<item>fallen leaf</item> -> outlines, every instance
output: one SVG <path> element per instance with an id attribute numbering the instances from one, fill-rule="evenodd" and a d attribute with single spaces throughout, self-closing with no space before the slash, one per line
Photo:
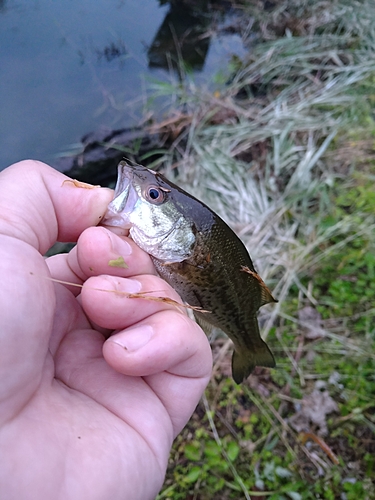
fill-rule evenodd
<path id="1" fill-rule="evenodd" d="M 108 265 L 112 267 L 114 267 L 128 269 L 128 266 L 122 256 L 121 256 L 116 259 L 110 260 L 109 259 Z"/>
<path id="2" fill-rule="evenodd" d="M 314 389 L 311 393 L 304 396 L 299 406 L 298 410 L 290 419 L 291 426 L 298 432 L 309 432 L 311 425 L 316 425 L 319 429 L 319 435 L 326 435 L 328 432 L 327 423 L 326 419 L 328 414 L 339 411 L 337 404 L 330 395 L 327 389 L 324 381 L 317 381 Z"/>

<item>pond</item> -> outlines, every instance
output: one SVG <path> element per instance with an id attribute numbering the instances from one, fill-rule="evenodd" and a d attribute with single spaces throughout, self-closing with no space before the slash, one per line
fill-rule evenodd
<path id="1" fill-rule="evenodd" d="M 232 54 L 243 55 L 245 51 L 241 37 L 230 29 L 222 30 L 221 36 L 215 36 L 213 26 L 224 26 L 231 23 L 231 7 L 229 2 L 217 2 L 218 9 L 208 10 L 208 2 L 200 1 L 177 4 L 163 0 L 73 0 L 0 0 L 0 111 L 0 170 L 13 162 L 26 158 L 34 158 L 53 164 L 56 158 L 77 148 L 83 135 L 99 130 L 112 130 L 137 124 L 148 98 L 147 83 L 151 78 L 164 82 L 176 76 L 176 70 L 167 54 L 174 52 L 185 35 L 185 43 L 176 51 L 189 66 L 198 82 L 208 82 L 215 73 L 226 67 Z M 189 35 L 196 30 L 200 30 L 200 36 L 195 35 L 195 41 L 189 43 Z"/>

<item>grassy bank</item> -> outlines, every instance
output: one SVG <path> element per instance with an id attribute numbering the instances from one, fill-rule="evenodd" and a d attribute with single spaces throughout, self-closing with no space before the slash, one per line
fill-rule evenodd
<path id="1" fill-rule="evenodd" d="M 258 270 L 280 302 L 262 308 L 259 318 L 263 334 L 277 358 L 276 370 L 257 369 L 247 382 L 237 387 L 230 377 L 230 342 L 219 335 L 213 340 L 214 366 L 212 380 L 190 423 L 175 443 L 161 499 L 228 499 L 233 498 L 306 499 L 375 499 L 375 324 L 375 158 L 374 154 L 375 8 L 373 1 L 270 2 L 266 11 L 263 2 L 242 2 L 243 19 L 252 19 L 257 38 L 252 40 L 246 60 L 234 58 L 227 73 L 218 75 L 215 88 L 202 89 L 187 76 L 185 83 L 155 84 L 151 93 L 172 95 L 173 107 L 164 122 L 154 124 L 152 129 L 161 131 L 174 142 L 163 159 L 166 173 L 204 200 L 234 228 L 248 248 Z"/>

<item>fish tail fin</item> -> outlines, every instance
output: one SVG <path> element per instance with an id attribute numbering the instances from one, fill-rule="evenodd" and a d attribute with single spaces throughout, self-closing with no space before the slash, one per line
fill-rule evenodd
<path id="1" fill-rule="evenodd" d="M 232 374 L 234 381 L 238 384 L 242 383 L 251 373 L 256 366 L 275 367 L 276 364 L 273 355 L 265 342 L 260 337 L 258 324 L 256 318 L 254 318 L 256 323 L 257 338 L 249 345 L 245 345 L 235 346 L 232 359 Z"/>

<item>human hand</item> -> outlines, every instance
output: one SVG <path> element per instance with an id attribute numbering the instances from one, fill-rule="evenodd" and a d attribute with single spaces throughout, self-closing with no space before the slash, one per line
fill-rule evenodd
<path id="1" fill-rule="evenodd" d="M 112 191 L 99 188 L 87 189 L 64 182 L 64 175 L 39 162 L 23 161 L 0 173 L 0 426 L 0 497 L 8 500 L 41 499 L 116 499 L 139 500 L 155 498 L 163 482 L 172 441 L 188 421 L 209 379 L 212 360 L 208 342 L 202 330 L 180 310 L 166 303 L 130 298 L 112 291 L 129 292 L 149 291 L 181 301 L 175 292 L 156 275 L 150 258 L 129 239 L 120 237 L 97 225 L 112 197 Z M 43 255 L 55 241 L 78 241 L 71 253 L 44 259 Z M 124 256 L 128 269 L 109 267 L 109 260 Z M 83 285 L 82 289 L 52 282 L 47 276 Z"/>

